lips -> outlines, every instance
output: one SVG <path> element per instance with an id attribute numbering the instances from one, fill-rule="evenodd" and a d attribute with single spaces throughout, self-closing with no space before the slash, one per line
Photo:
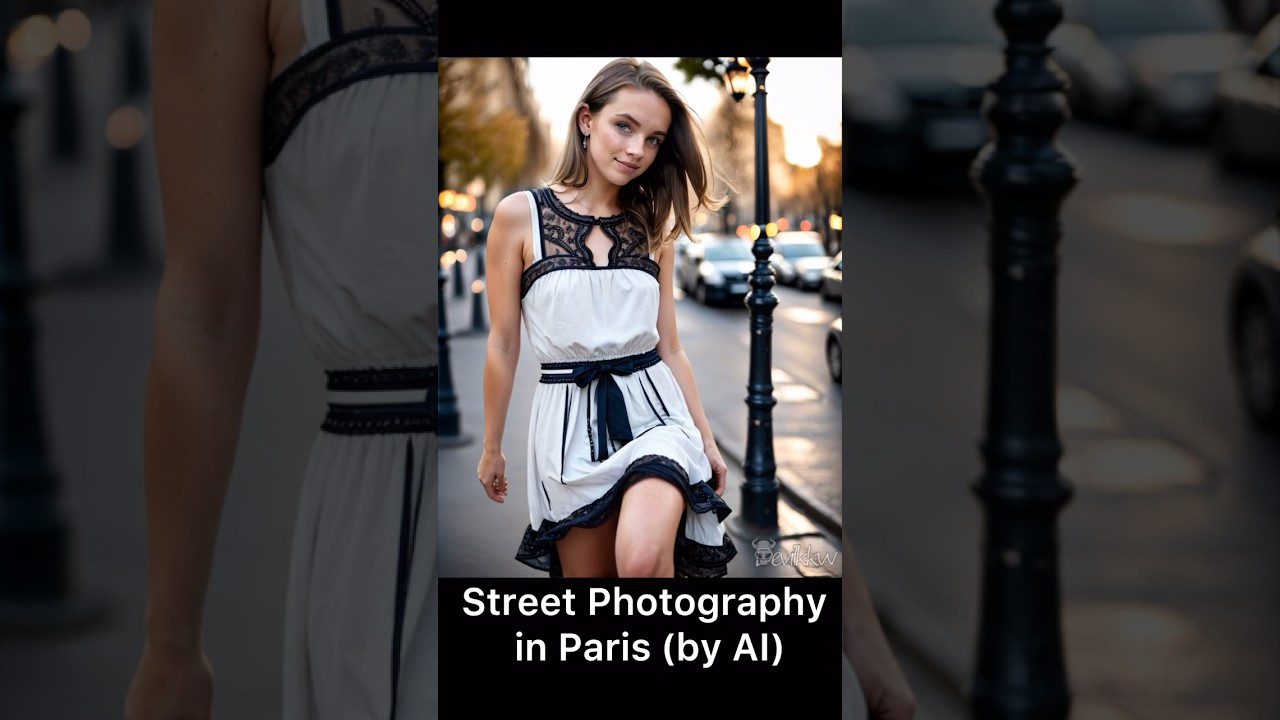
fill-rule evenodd
<path id="1" fill-rule="evenodd" d="M 639 166 L 627 163 L 616 159 L 614 160 L 628 172 L 633 172 L 639 169 Z"/>

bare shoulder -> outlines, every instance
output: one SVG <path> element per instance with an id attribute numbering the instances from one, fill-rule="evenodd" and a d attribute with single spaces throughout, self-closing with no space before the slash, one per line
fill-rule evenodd
<path id="1" fill-rule="evenodd" d="M 505 223 L 517 224 L 521 222 L 528 223 L 531 215 L 530 203 L 528 197 L 522 191 L 509 194 L 499 201 L 494 212 L 494 221 L 500 220 Z"/>
<path id="2" fill-rule="evenodd" d="M 521 246 L 527 243 L 530 233 L 531 219 L 532 213 L 529 200 L 523 192 L 517 192 L 508 195 L 499 201 L 494 211 L 489 241 L 495 241 L 504 245 L 512 245 Z"/>

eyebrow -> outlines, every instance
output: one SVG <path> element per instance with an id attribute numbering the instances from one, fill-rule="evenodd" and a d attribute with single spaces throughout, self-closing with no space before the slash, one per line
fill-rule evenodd
<path id="1" fill-rule="evenodd" d="M 620 113 L 616 116 L 627 119 L 638 127 L 643 128 L 643 125 L 631 115 L 627 113 Z M 667 133 L 664 131 L 655 131 L 652 135 L 665 137 Z"/>

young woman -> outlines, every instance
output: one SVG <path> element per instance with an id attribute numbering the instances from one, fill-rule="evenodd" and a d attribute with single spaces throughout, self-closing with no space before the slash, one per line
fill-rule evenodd
<path id="1" fill-rule="evenodd" d="M 166 244 L 164 272 L 156 299 L 154 340 L 146 391 L 144 456 L 150 555 L 145 637 L 125 707 L 129 720 L 211 717 L 214 679 L 202 639 L 203 608 L 223 500 L 233 465 L 258 334 L 264 218 L 305 337 L 327 373 L 330 409 L 315 439 L 295 514 L 280 520 L 295 523 L 285 614 L 283 708 L 260 708 L 249 716 L 310 720 L 330 718 L 435 718 L 436 706 L 434 544 L 434 506 L 435 427 L 436 303 L 434 243 L 423 229 L 436 226 L 435 213 L 421 202 L 436 180 L 438 30 L 434 0 L 236 0 L 202 3 L 154 1 L 154 121 Z"/>
<path id="2" fill-rule="evenodd" d="M 484 372 L 485 429 L 477 477 L 488 497 L 501 503 L 507 494 L 503 434 L 518 359 L 522 319 L 542 373 L 532 406 L 527 472 L 530 521 L 516 558 L 555 576 L 722 576 L 736 549 L 721 524 L 731 511 L 722 499 L 726 468 L 701 405 L 692 370 L 677 333 L 673 291 L 673 240 L 690 229 L 693 213 L 700 207 L 715 211 L 723 202 L 712 191 L 712 167 L 694 115 L 663 75 L 653 65 L 625 57 L 606 64 L 586 87 L 572 115 L 563 152 L 547 186 L 506 196 L 496 207 L 488 238 L 487 273 L 491 323 Z"/>

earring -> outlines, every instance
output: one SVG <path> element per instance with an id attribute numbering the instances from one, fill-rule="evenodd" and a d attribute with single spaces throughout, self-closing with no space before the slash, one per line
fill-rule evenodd
<path id="1" fill-rule="evenodd" d="M 582 139 L 582 147 L 585 151 L 587 148 L 587 139 L 589 136 L 584 135 Z"/>

